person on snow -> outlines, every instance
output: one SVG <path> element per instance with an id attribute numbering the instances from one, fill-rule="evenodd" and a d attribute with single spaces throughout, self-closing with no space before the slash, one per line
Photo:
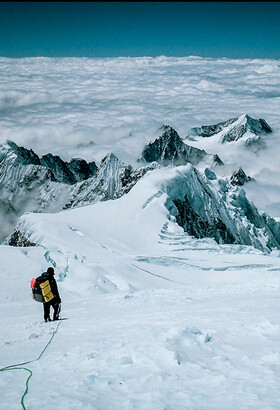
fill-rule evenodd
<path id="1" fill-rule="evenodd" d="M 47 272 L 43 272 L 37 279 L 37 280 L 42 291 L 42 294 L 44 299 L 43 303 L 44 311 L 44 318 L 45 322 L 51 321 L 50 316 L 50 308 L 52 305 L 53 311 L 53 320 L 59 320 L 59 316 L 61 308 L 61 299 L 58 290 L 57 284 L 54 275 L 55 275 L 53 267 L 48 267 Z"/>

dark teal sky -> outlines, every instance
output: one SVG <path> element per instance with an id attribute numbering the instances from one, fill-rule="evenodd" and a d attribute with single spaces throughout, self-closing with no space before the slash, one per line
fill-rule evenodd
<path id="1" fill-rule="evenodd" d="M 193 55 L 206 57 L 251 58 L 280 58 L 280 3 L 276 2 L 101 2 L 63 2 L 7 3 L 0 3 L 0 56 L 15 57 L 37 56 L 60 57 L 82 56 L 89 57 L 146 56 L 186 56 Z"/>

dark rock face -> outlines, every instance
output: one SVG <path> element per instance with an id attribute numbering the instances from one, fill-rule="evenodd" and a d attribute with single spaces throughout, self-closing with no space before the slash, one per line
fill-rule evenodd
<path id="1" fill-rule="evenodd" d="M 253 130 L 257 131 L 256 130 L 260 133 L 271 133 L 272 131 L 271 127 L 270 127 L 264 119 L 255 120 L 251 119 L 252 121 L 251 122 Z M 250 118 L 249 115 L 248 118 Z"/>
<path id="2" fill-rule="evenodd" d="M 7 241 L 6 245 L 13 246 L 25 247 L 36 246 L 36 244 L 31 242 L 26 238 L 24 236 L 20 231 L 16 230 L 14 230 L 14 231 L 10 236 Z"/>
<path id="3" fill-rule="evenodd" d="M 230 183 L 233 185 L 236 185 L 241 186 L 245 184 L 247 182 L 251 181 L 252 179 L 251 177 L 246 175 L 242 168 L 240 167 L 238 171 L 233 174 L 230 179 Z"/>
<path id="4" fill-rule="evenodd" d="M 245 133 L 249 131 L 253 134 L 257 136 L 263 134 L 267 134 L 272 132 L 271 128 L 263 118 L 258 120 L 252 118 L 246 114 L 244 114 L 238 118 L 234 118 L 224 122 L 219 123 L 215 125 L 205 126 L 192 128 L 192 132 L 196 135 L 204 137 L 210 137 L 220 132 L 225 131 L 221 138 L 221 143 L 236 141 L 243 137 Z"/>
<path id="5" fill-rule="evenodd" d="M 84 159 L 74 158 L 69 163 L 65 163 L 67 164 L 69 169 L 76 178 L 77 182 L 88 179 L 96 174 L 98 168 L 94 162 L 87 163 Z"/>
<path id="6" fill-rule="evenodd" d="M 189 163 L 196 165 L 201 161 L 206 154 L 205 151 L 185 144 L 174 129 L 168 126 L 164 126 L 165 131 L 162 135 L 153 142 L 148 144 L 145 148 L 142 154 L 140 161 L 143 160 L 147 162 L 151 162 L 155 161 L 163 165 L 173 164 L 174 165 L 183 165 Z"/>
<path id="7" fill-rule="evenodd" d="M 46 154 L 48 155 L 44 155 L 41 159 L 41 165 L 42 165 L 51 170 L 54 175 L 57 182 L 67 183 L 71 185 L 75 183 L 75 179 L 74 176 L 65 163 L 59 156 L 54 156 L 51 154 Z"/>
<path id="8" fill-rule="evenodd" d="M 184 201 L 180 200 L 175 200 L 173 201 L 178 211 L 178 214 L 176 218 L 177 223 L 184 228 L 184 229 L 189 235 L 193 236 L 198 239 L 206 237 L 214 238 L 217 243 L 231 244 L 236 243 L 236 238 L 232 234 L 223 221 L 217 216 L 211 221 L 205 219 L 201 216 L 192 208 L 191 204 L 185 195 Z"/>
<path id="9" fill-rule="evenodd" d="M 141 169 L 133 170 L 133 169 L 130 165 L 126 167 L 121 175 L 120 175 L 122 187 L 122 192 L 121 190 L 122 195 L 128 193 L 133 187 L 147 172 L 156 168 L 157 168 L 156 164 L 154 163 L 149 166 L 140 168 Z"/>
<path id="10" fill-rule="evenodd" d="M 200 239 L 205 237 L 214 238 L 218 244 L 230 244 L 249 245 L 254 247 L 263 251 L 271 251 L 273 248 L 280 249 L 280 223 L 265 214 L 260 214 L 254 204 L 247 200 L 244 190 L 232 186 L 223 179 L 223 190 L 215 188 L 213 184 L 200 174 L 197 169 L 193 168 L 186 178 L 183 179 L 176 185 L 181 187 L 181 192 L 174 188 L 169 194 L 169 199 L 166 205 L 170 213 L 175 217 L 177 222 L 188 234 Z"/>
<path id="11" fill-rule="evenodd" d="M 40 159 L 41 165 L 46 167 L 52 171 L 57 181 L 60 182 L 72 185 L 83 180 L 85 180 L 91 177 L 96 173 L 97 167 L 95 163 L 93 162 L 89 164 L 83 159 L 72 159 L 69 163 L 64 161 L 58 156 L 53 156 L 52 154 L 48 154 L 44 156 Z"/>

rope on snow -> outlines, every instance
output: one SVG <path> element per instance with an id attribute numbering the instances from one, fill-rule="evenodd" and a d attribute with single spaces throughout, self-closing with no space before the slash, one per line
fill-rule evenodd
<path id="1" fill-rule="evenodd" d="M 31 370 L 25 367 L 22 367 L 30 363 L 36 362 L 36 361 L 40 360 L 40 359 L 52 341 L 54 337 L 58 330 L 59 325 L 61 324 L 62 320 L 60 320 L 56 327 L 56 329 L 54 330 L 50 339 L 38 357 L 35 359 L 21 363 L 16 364 L 8 366 L 5 367 L 0 369 L 0 372 L 15 370 L 24 370 L 30 373 L 26 381 L 26 386 L 24 394 L 22 396 L 21 400 L 21 404 L 24 410 L 26 410 L 25 404 L 24 403 L 24 399 L 28 392 L 29 386 L 29 381 L 31 378 L 33 374 Z"/>

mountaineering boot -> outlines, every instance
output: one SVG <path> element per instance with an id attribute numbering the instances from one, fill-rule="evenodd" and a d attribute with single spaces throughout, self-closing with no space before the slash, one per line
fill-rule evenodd
<path id="1" fill-rule="evenodd" d="M 52 319 L 49 318 L 45 319 L 45 322 L 50 322 L 51 320 Z"/>

